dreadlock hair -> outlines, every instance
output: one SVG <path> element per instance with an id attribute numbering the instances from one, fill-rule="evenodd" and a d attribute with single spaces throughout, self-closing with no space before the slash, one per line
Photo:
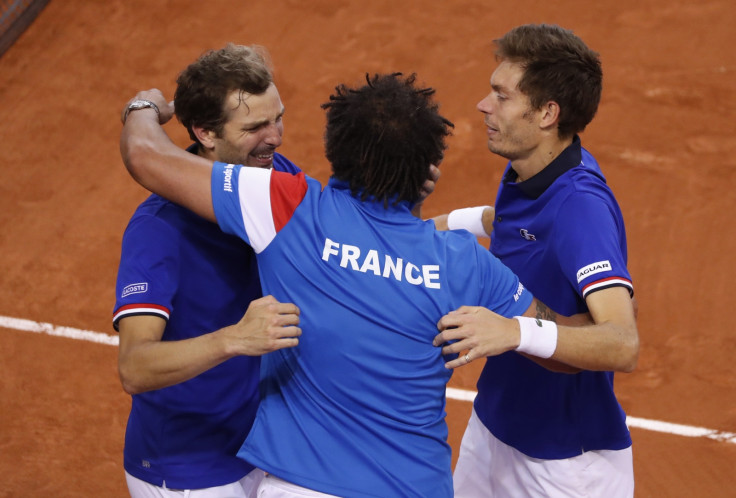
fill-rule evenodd
<path id="1" fill-rule="evenodd" d="M 419 200 L 422 186 L 428 177 L 430 164 L 440 164 L 446 146 L 444 140 L 454 125 L 438 113 L 439 105 L 433 102 L 434 88 L 415 88 L 416 74 L 403 78 L 401 72 L 384 75 L 365 76 L 367 84 L 359 88 L 349 88 L 343 84 L 337 86 L 329 101 L 321 106 L 326 112 L 327 122 L 325 136 L 326 157 L 330 161 L 334 178 L 348 182 L 352 194 L 364 201 L 371 197 L 387 206 L 390 201 L 396 204 L 402 201 L 415 202 Z"/>

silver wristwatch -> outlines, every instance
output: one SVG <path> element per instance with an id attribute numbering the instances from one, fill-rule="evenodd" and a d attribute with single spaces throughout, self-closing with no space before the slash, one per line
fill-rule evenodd
<path id="1" fill-rule="evenodd" d="M 129 104 L 126 109 L 122 120 L 124 125 L 130 111 L 142 109 L 147 108 L 151 108 L 155 110 L 160 119 L 160 111 L 156 104 L 149 100 L 140 99 L 136 99 Z"/>

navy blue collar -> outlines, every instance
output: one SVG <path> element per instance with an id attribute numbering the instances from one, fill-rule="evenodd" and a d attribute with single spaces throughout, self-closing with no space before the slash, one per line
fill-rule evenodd
<path id="1" fill-rule="evenodd" d="M 562 151 L 554 160 L 538 173 L 530 178 L 522 182 L 516 183 L 523 193 L 532 198 L 537 199 L 549 188 L 556 179 L 571 169 L 579 165 L 582 160 L 582 151 L 581 142 L 579 136 L 575 135 L 571 144 Z M 510 166 L 503 180 L 504 183 L 512 183 L 516 181 L 518 177 L 517 172 Z"/>

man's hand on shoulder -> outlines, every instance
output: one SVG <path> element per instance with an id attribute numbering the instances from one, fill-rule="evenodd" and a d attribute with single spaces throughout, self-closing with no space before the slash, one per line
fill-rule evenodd
<path id="1" fill-rule="evenodd" d="M 424 200 L 434 192 L 437 183 L 441 175 L 439 168 L 435 165 L 430 165 L 428 177 L 422 186 L 419 199 L 412 210 L 412 214 L 417 218 L 421 218 L 421 210 Z"/>
<path id="2" fill-rule="evenodd" d="M 234 356 L 238 355 L 257 356 L 281 349 L 298 345 L 298 338 L 301 334 L 301 330 L 298 326 L 300 310 L 297 306 L 291 303 L 281 303 L 270 295 L 258 299 L 251 302 L 244 316 L 238 323 L 224 329 L 229 352 Z"/>

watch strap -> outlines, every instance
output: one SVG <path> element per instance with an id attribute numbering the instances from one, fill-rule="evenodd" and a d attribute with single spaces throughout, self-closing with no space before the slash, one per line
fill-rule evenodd
<path id="1" fill-rule="evenodd" d="M 160 111 L 157 105 L 153 102 L 149 100 L 143 99 L 136 99 L 129 104 L 126 109 L 122 120 L 124 125 L 130 112 L 130 111 L 143 109 L 147 108 L 151 108 L 155 110 L 160 119 Z"/>

